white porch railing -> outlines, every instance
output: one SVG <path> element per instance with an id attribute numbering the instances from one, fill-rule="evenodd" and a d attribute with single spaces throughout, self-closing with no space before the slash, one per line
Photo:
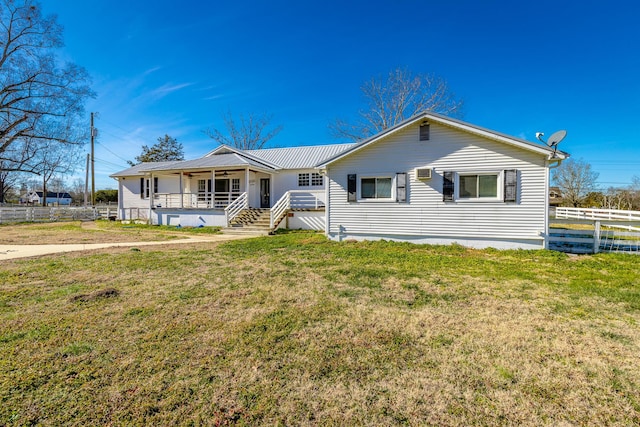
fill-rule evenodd
<path id="1" fill-rule="evenodd" d="M 225 215 L 227 227 L 229 226 L 231 220 L 233 220 L 243 209 L 247 209 L 249 207 L 248 202 L 248 197 L 246 191 L 237 198 L 225 208 Z"/>
<path id="2" fill-rule="evenodd" d="M 164 208 L 202 208 L 221 209 L 226 207 L 241 196 L 240 192 L 202 192 L 198 193 L 156 193 L 154 196 L 154 206 Z"/>
<path id="3" fill-rule="evenodd" d="M 317 209 L 325 207 L 325 194 L 324 190 L 316 191 L 292 190 L 285 193 L 273 206 L 270 211 L 270 227 L 273 229 L 280 221 L 285 213 L 291 209 Z"/>
<path id="4" fill-rule="evenodd" d="M 596 220 L 619 221 L 640 221 L 640 211 L 601 209 L 592 209 L 565 207 L 557 207 L 555 210 L 555 217 L 559 219 L 581 219 Z M 618 226 L 607 223 L 608 226 L 613 226 L 630 230 L 640 231 L 640 228 L 627 225 L 620 225 Z"/>

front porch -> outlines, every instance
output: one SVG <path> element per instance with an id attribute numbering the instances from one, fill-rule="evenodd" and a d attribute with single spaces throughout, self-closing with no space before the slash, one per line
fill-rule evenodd
<path id="1" fill-rule="evenodd" d="M 257 208 L 250 205 L 247 193 L 226 192 L 200 193 L 159 193 L 154 196 L 154 205 L 150 214 L 151 223 L 160 225 L 185 226 L 197 227 L 204 226 L 216 226 L 235 229 L 242 228 L 256 229 L 260 228 L 267 232 L 293 224 L 297 228 L 320 230 L 324 228 L 325 194 L 324 190 L 312 191 L 291 190 L 287 192 L 269 208 Z M 260 215 L 255 214 L 260 211 Z"/>

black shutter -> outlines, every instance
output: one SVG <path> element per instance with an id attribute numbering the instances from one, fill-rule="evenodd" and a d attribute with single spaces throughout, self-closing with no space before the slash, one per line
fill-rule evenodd
<path id="1" fill-rule="evenodd" d="M 517 202 L 517 170 L 513 169 L 514 170 L 504 170 L 504 202 Z"/>
<path id="2" fill-rule="evenodd" d="M 211 193 L 212 189 L 212 181 L 213 180 L 209 179 L 207 181 L 207 192 L 210 193 Z"/>
<path id="3" fill-rule="evenodd" d="M 145 198 L 145 179 L 146 178 L 142 177 L 140 179 L 140 198 L 143 199 Z"/>
<path id="4" fill-rule="evenodd" d="M 406 202 L 407 198 L 406 195 L 406 191 L 407 173 L 396 173 L 396 196 L 397 202 Z"/>
<path id="5" fill-rule="evenodd" d="M 355 202 L 357 199 L 357 179 L 356 174 L 348 174 L 348 184 L 347 188 L 348 192 L 348 202 Z"/>
<path id="6" fill-rule="evenodd" d="M 449 172 L 445 171 L 443 174 L 443 201 L 454 201 L 454 172 Z"/>
<path id="7" fill-rule="evenodd" d="M 154 177 L 154 181 L 153 186 L 154 184 L 153 193 L 156 194 L 158 193 L 158 177 Z"/>
<path id="8" fill-rule="evenodd" d="M 419 140 L 422 141 L 429 140 L 430 138 L 430 126 L 428 123 L 424 123 L 420 125 L 420 129 Z"/>

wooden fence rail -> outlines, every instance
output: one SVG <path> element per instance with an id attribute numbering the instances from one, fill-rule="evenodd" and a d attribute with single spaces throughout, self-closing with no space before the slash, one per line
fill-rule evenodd
<path id="1" fill-rule="evenodd" d="M 95 207 L 0 207 L 0 224 L 24 222 L 48 222 L 103 219 L 115 219 L 117 215 L 117 207 L 105 206 L 99 206 Z"/>
<path id="2" fill-rule="evenodd" d="M 551 220 L 549 231 L 549 249 L 572 253 L 622 252 L 640 254 L 640 232 L 620 231 L 620 227 L 627 227 L 631 229 L 640 229 L 640 220 L 634 221 L 611 221 L 576 219 L 556 219 Z"/>

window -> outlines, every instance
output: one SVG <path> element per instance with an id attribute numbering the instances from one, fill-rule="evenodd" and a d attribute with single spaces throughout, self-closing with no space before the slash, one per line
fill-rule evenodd
<path id="1" fill-rule="evenodd" d="M 215 179 L 215 192 L 218 193 L 228 193 L 229 191 L 229 179 Z"/>
<path id="2" fill-rule="evenodd" d="M 390 199 L 392 195 L 391 193 L 392 187 L 392 178 L 388 177 L 378 177 L 374 178 L 361 178 L 361 193 L 360 195 L 362 199 Z"/>
<path id="3" fill-rule="evenodd" d="M 300 187 L 305 186 L 309 186 L 310 184 L 310 180 L 309 173 L 301 173 L 299 174 L 298 175 L 298 186 Z"/>
<path id="4" fill-rule="evenodd" d="M 443 201 L 468 200 L 477 200 L 498 201 L 518 203 L 518 171 L 514 169 L 510 169 L 499 172 L 467 173 L 457 173 L 450 171 L 445 171 L 442 173 L 443 179 Z"/>
<path id="5" fill-rule="evenodd" d="M 311 175 L 311 185 L 314 186 L 322 186 L 323 184 L 323 179 L 322 175 L 316 172 L 313 172 Z"/>
<path id="6" fill-rule="evenodd" d="M 315 186 L 323 186 L 323 179 L 322 175 L 316 172 L 311 173 L 298 173 L 298 187 Z"/>
<path id="7" fill-rule="evenodd" d="M 206 195 L 208 189 L 210 192 L 210 180 L 203 179 L 199 179 L 198 182 L 198 201 L 207 201 L 208 197 Z"/>
<path id="8" fill-rule="evenodd" d="M 237 193 L 241 192 L 240 191 L 240 179 L 238 178 L 233 178 L 231 182 L 232 188 L 232 192 Z"/>
<path id="9" fill-rule="evenodd" d="M 496 198 L 498 195 L 498 174 L 478 174 L 476 175 L 460 175 L 459 182 L 459 197 L 462 199 L 489 198 Z"/>
<path id="10" fill-rule="evenodd" d="M 140 197 L 143 198 L 149 198 L 150 188 L 150 179 L 140 178 Z M 154 183 L 153 193 L 156 194 L 158 193 L 158 177 L 154 177 Z"/>

